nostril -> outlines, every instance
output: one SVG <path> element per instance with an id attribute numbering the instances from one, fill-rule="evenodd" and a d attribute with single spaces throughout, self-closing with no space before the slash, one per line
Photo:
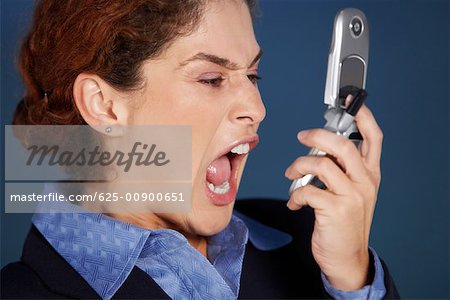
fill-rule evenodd
<path id="1" fill-rule="evenodd" d="M 266 110 L 264 104 L 258 94 L 258 97 L 254 97 L 253 93 L 250 98 L 240 97 L 240 101 L 236 101 L 236 104 L 230 112 L 230 120 L 243 124 L 255 124 L 259 123 L 264 119 L 266 114 Z"/>
<path id="2" fill-rule="evenodd" d="M 243 116 L 236 118 L 241 121 L 247 121 L 252 122 L 254 121 L 252 117 L 248 116 Z"/>

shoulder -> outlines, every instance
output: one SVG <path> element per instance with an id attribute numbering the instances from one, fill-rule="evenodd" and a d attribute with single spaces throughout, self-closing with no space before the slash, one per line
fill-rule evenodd
<path id="1" fill-rule="evenodd" d="M 51 246 L 33 225 L 30 230 L 25 241 L 20 262 L 11 263 L 3 268 L 1 272 L 1 282 L 2 284 L 1 297 L 14 299 L 23 298 L 57 299 L 70 298 L 69 294 L 64 291 L 77 287 L 77 291 L 89 290 L 84 281 L 65 261 Z M 95 294 L 89 293 L 90 297 Z"/>
<path id="2" fill-rule="evenodd" d="M 1 273 L 1 296 L 0 298 L 5 299 L 48 298 L 62 298 L 49 292 L 37 274 L 32 269 L 22 262 L 14 262 L 16 263 L 11 263 L 2 268 Z"/>
<path id="3" fill-rule="evenodd" d="M 236 201 L 235 208 L 238 212 L 263 224 L 291 234 L 293 238 L 292 242 L 281 248 L 271 251 L 260 251 L 250 244 L 244 260 L 241 295 L 245 298 L 256 295 L 263 298 L 270 294 L 274 298 L 329 298 L 324 289 L 320 275 L 320 269 L 312 255 L 311 246 L 311 237 L 313 232 L 315 219 L 313 209 L 305 207 L 298 211 L 290 211 L 286 206 L 286 200 L 276 199 L 244 199 Z M 380 258 L 384 274 L 384 282 L 386 289 L 385 299 L 398 299 L 399 295 L 385 262 Z"/>
<path id="4" fill-rule="evenodd" d="M 303 241 L 307 238 L 309 239 L 312 233 L 315 219 L 313 210 L 309 207 L 305 207 L 297 211 L 291 211 L 286 206 L 287 201 L 282 199 L 256 198 L 247 198 L 236 201 L 235 206 L 235 210 L 265 225 L 272 227 L 290 234 L 296 239 L 300 239 Z"/>
<path id="5" fill-rule="evenodd" d="M 76 270 L 72 268 L 68 262 L 50 245 L 36 227 L 32 226 L 29 232 L 24 245 L 22 254 L 21 261 L 9 264 L 1 270 L 1 286 L 0 299 L 65 299 L 69 298 L 84 299 L 95 299 L 99 297 L 96 293 Z M 148 276 L 145 272 L 135 266 L 131 271 L 126 280 L 114 296 L 114 298 L 121 299 L 166 299 L 167 296 L 154 280 Z"/>
<path id="6" fill-rule="evenodd" d="M 311 239 L 314 223 L 314 211 L 308 207 L 303 208 L 299 211 L 290 211 L 286 206 L 286 200 L 270 199 L 242 199 L 235 202 L 235 210 L 249 218 L 262 224 L 291 235 L 293 240 L 282 247 L 271 250 L 260 250 L 253 244 L 251 239 L 247 246 L 242 268 L 240 298 L 326 298 L 320 275 L 320 270 L 313 257 L 311 250 Z"/>

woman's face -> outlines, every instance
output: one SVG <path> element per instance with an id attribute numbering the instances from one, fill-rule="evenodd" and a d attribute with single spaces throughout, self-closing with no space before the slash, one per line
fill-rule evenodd
<path id="1" fill-rule="evenodd" d="M 184 214 L 157 214 L 164 221 L 173 224 L 181 230 L 190 233 L 208 236 L 220 231 L 229 223 L 238 187 L 249 150 L 258 143 L 257 130 L 266 113 L 256 83 L 260 49 L 254 35 L 251 17 L 247 6 L 243 1 L 210 1 L 196 31 L 186 37 L 179 38 L 157 59 L 148 61 L 144 66 L 146 86 L 138 101 L 144 99 L 143 104 L 131 115 L 131 124 L 172 124 L 192 126 L 192 211 Z M 230 154 L 233 147 L 235 152 L 243 154 Z"/>

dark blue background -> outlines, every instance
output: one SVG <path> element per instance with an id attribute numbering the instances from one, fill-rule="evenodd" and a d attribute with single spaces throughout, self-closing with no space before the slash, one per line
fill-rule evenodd
<path id="1" fill-rule="evenodd" d="M 322 0 L 294 1 L 260 0 L 262 15 L 256 22 L 257 37 L 264 52 L 261 69 L 263 79 L 259 85 L 269 113 L 260 131 L 261 143 L 250 156 L 239 193 L 239 197 L 285 197 L 290 183 L 283 176 L 285 168 L 298 156 L 308 151 L 296 142 L 296 133 L 301 129 L 323 126 L 324 106 L 322 102 L 328 52 L 334 16 L 339 9 L 346 7 L 356 7 L 365 11 L 371 25 L 371 45 L 367 89 L 370 95 L 368 102 L 385 134 L 382 162 L 383 177 L 372 229 L 371 244 L 388 263 L 402 296 L 406 298 L 449 298 L 449 226 L 448 222 L 449 180 L 449 123 L 448 119 L 449 81 L 448 71 L 449 41 L 449 5 L 447 1 L 326 1 Z M 1 1 L 1 115 L 3 124 L 9 124 L 13 110 L 23 91 L 15 66 L 17 49 L 29 23 L 33 4 L 31 0 Z M 29 215 L 2 214 L 1 229 L 1 266 L 19 258 L 24 236 L 29 226 Z"/>

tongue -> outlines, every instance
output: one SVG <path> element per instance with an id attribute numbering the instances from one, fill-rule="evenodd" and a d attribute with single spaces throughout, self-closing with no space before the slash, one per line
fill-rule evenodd
<path id="1" fill-rule="evenodd" d="M 207 170 L 207 175 L 206 177 L 207 181 L 211 183 L 216 186 L 220 185 L 225 181 L 230 179 L 231 171 L 231 167 L 229 159 L 226 155 L 224 155 L 211 163 Z"/>

